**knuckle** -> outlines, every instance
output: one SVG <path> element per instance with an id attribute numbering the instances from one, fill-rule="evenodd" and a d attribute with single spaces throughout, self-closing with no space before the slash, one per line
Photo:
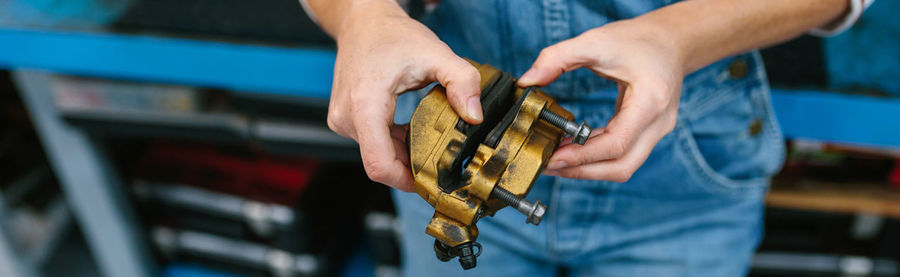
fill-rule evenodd
<path id="1" fill-rule="evenodd" d="M 335 132 L 340 134 L 340 123 L 345 121 L 341 118 L 342 116 L 337 112 L 329 112 L 326 121 L 328 128 Z"/>
<path id="2" fill-rule="evenodd" d="M 364 162 L 364 167 L 368 177 L 372 180 L 377 182 L 384 183 L 388 182 L 389 176 L 389 170 L 385 167 L 383 163 L 375 160 L 368 160 Z"/>
<path id="3" fill-rule="evenodd" d="M 617 165 L 615 170 L 612 173 L 610 177 L 611 181 L 622 183 L 629 181 L 633 175 L 640 166 L 640 164 L 636 164 L 629 162 Z"/>
<path id="4" fill-rule="evenodd" d="M 481 78 L 480 73 L 476 68 L 467 63 L 466 64 L 460 73 L 463 80 L 467 82 L 480 82 Z"/>
<path id="5" fill-rule="evenodd" d="M 672 116 L 667 116 L 665 119 L 664 125 L 665 129 L 665 134 L 672 132 L 675 128 L 677 124 L 677 116 L 675 115 L 670 115 Z"/>
<path id="6" fill-rule="evenodd" d="M 586 175 L 583 169 L 579 168 L 574 168 L 566 171 L 565 174 L 567 178 L 576 179 L 583 179 L 587 176 Z"/>
<path id="7" fill-rule="evenodd" d="M 328 117 L 326 121 L 328 128 L 334 132 L 337 133 L 337 126 L 334 119 L 332 117 Z"/>
<path id="8" fill-rule="evenodd" d="M 630 144 L 627 139 L 623 138 L 614 138 L 609 145 L 608 151 L 610 158 L 615 158 L 620 157 L 625 155 L 629 148 Z"/>
<path id="9" fill-rule="evenodd" d="M 668 91 L 662 88 L 658 88 L 652 93 L 648 93 L 648 100 L 650 105 L 655 112 L 660 113 L 668 108 L 672 100 Z"/>
<path id="10" fill-rule="evenodd" d="M 648 79 L 641 82 L 638 89 L 642 91 L 643 101 L 649 110 L 653 111 L 657 115 L 666 110 L 672 105 L 673 101 L 677 101 L 673 96 L 670 85 L 659 79 Z"/>
<path id="11" fill-rule="evenodd" d="M 621 183 L 627 182 L 633 175 L 634 171 L 626 169 L 622 170 L 617 171 L 610 176 L 610 181 Z"/>
<path id="12" fill-rule="evenodd" d="M 577 155 L 574 160 L 575 162 L 576 163 L 572 165 L 574 166 L 588 164 L 592 159 L 588 156 L 590 155 Z"/>
<path id="13" fill-rule="evenodd" d="M 463 95 L 460 90 L 454 90 L 445 90 L 445 95 L 448 99 L 450 102 L 451 106 L 458 107 L 455 105 L 464 105 L 462 106 L 463 108 L 468 97 L 468 95 Z"/>
<path id="14" fill-rule="evenodd" d="M 556 45 L 552 45 L 547 47 L 546 47 L 540 51 L 539 55 L 539 59 L 543 58 L 544 59 L 548 61 L 553 60 L 555 60 L 558 56 L 560 46 Z"/>

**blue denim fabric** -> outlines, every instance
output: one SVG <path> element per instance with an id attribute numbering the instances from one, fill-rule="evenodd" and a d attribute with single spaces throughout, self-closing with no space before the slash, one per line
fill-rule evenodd
<path id="1" fill-rule="evenodd" d="M 554 276 L 563 268 L 572 276 L 740 276 L 746 274 L 751 257 L 762 236 L 762 201 L 768 187 L 769 177 L 777 171 L 783 160 L 783 139 L 772 112 L 767 81 L 760 56 L 754 52 L 724 59 L 687 76 L 684 81 L 677 126 L 659 142 L 644 165 L 626 183 L 580 180 L 543 176 L 537 181 L 528 199 L 548 202 L 549 212 L 540 226 L 526 225 L 524 216 L 509 208 L 478 222 L 483 252 L 475 269 L 463 272 L 457 262 L 442 263 L 435 258 L 432 248 L 433 239 L 423 233 L 434 210 L 415 194 L 394 193 L 401 221 L 404 275 L 412 276 Z M 446 0 L 424 21 L 461 56 L 492 65 L 519 76 L 525 72 L 543 48 L 609 22 L 634 17 L 673 2 L 664 0 L 578 1 L 550 0 L 472 0 L 462 1 Z M 613 114 L 617 92 L 615 84 L 586 70 L 577 70 L 566 74 L 544 89 L 580 119 L 593 126 L 605 126 Z M 398 102 L 396 121 L 407 122 L 420 94 L 409 94 Z M 734 63 L 746 64 L 745 71 L 730 69 Z"/>

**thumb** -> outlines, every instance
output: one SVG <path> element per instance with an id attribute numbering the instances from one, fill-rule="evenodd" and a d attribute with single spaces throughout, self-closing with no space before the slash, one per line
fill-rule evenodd
<path id="1" fill-rule="evenodd" d="M 547 47 L 542 50 L 530 69 L 520 78 L 517 84 L 521 87 L 536 86 L 545 86 L 557 79 L 561 74 L 587 65 L 590 60 L 586 52 L 589 48 L 581 46 L 581 40 L 577 37 L 557 43 Z"/>
<path id="2" fill-rule="evenodd" d="M 480 124 L 483 119 L 482 109 L 480 101 L 481 87 L 480 89 L 481 77 L 479 71 L 471 64 L 465 60 L 455 55 L 448 55 L 450 56 L 437 63 L 438 65 L 435 69 L 434 77 L 438 82 L 446 88 L 447 97 L 450 104 L 459 115 L 467 122 L 471 124 Z"/>

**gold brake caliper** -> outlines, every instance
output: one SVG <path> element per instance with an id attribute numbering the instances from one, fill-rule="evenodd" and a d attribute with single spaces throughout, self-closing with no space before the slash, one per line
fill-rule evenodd
<path id="1" fill-rule="evenodd" d="M 565 134 L 570 133 L 576 143 L 583 144 L 591 132 L 588 125 L 572 123 L 573 115 L 535 87 L 517 88 L 514 76 L 487 65 L 481 65 L 470 61 L 481 73 L 482 102 L 484 121 L 478 125 L 471 125 L 464 122 L 450 106 L 443 87 L 437 86 L 420 102 L 411 119 L 409 138 L 410 163 L 415 181 L 414 190 L 436 210 L 425 232 L 435 238 L 434 249 L 439 260 L 446 261 L 458 256 L 462 268 L 467 269 L 474 268 L 482 247 L 476 241 L 478 230 L 475 224 L 481 217 L 492 216 L 501 208 L 512 206 L 527 216 L 526 223 L 539 224 L 546 212 L 546 206 L 537 201 L 533 203 L 523 200 Z"/>

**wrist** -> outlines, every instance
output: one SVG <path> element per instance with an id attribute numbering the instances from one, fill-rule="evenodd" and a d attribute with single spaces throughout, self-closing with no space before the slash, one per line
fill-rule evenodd
<path id="1" fill-rule="evenodd" d="M 352 0 L 347 2 L 344 10 L 344 14 L 334 33 L 334 37 L 336 41 L 340 42 L 345 34 L 354 32 L 348 31 L 354 28 L 388 28 L 390 27 L 376 22 L 383 20 L 411 19 L 395 0 Z"/>
<path id="2" fill-rule="evenodd" d="M 651 17 L 639 17 L 627 20 L 629 26 L 631 26 L 629 32 L 637 35 L 649 45 L 653 45 L 663 58 L 667 60 L 667 65 L 671 66 L 673 70 L 684 73 L 691 72 L 689 59 L 692 53 L 693 46 L 690 39 L 687 34 L 665 22 Z"/>

